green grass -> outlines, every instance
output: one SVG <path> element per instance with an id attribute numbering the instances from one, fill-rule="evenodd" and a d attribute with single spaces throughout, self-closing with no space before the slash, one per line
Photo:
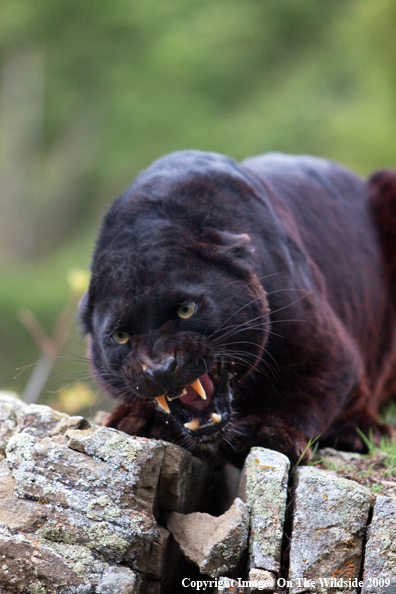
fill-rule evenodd
<path id="1" fill-rule="evenodd" d="M 296 467 L 298 467 L 301 463 L 307 451 L 313 446 L 312 451 L 312 459 L 314 458 L 318 448 L 318 442 L 320 435 L 313 439 L 309 439 L 308 443 L 304 450 L 300 456 L 295 466 Z M 307 464 L 310 465 L 310 462 Z"/>
<path id="2" fill-rule="evenodd" d="M 381 452 L 386 454 L 382 461 L 383 464 L 387 469 L 384 475 L 388 477 L 396 475 L 396 440 L 384 437 L 382 438 L 379 446 L 375 445 L 373 440 L 372 431 L 367 437 L 359 428 L 357 431 L 359 435 L 365 444 L 368 450 L 368 455 L 373 456 Z"/>

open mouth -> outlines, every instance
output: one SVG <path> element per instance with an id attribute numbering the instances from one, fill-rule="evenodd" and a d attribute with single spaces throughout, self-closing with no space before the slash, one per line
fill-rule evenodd
<path id="1" fill-rule="evenodd" d="M 233 375 L 225 366 L 222 360 L 215 364 L 211 371 L 202 375 L 189 385 L 185 386 L 181 393 L 168 392 L 156 398 L 158 405 L 166 412 L 175 416 L 189 434 L 196 436 L 208 436 L 218 432 L 228 423 L 231 417 L 232 390 L 230 385 L 230 381 Z"/>

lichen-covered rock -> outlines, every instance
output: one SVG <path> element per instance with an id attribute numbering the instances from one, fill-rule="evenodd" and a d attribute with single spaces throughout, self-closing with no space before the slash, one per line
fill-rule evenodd
<path id="1" fill-rule="evenodd" d="M 195 513 L 204 491 L 208 467 L 178 446 L 159 441 L 133 437 L 107 427 L 91 427 L 83 417 L 71 417 L 40 405 L 26 405 L 13 395 L 0 392 L 0 592 L 7 594 L 170 594 L 180 591 L 182 579 L 189 573 L 196 578 L 199 570 L 214 579 L 221 575 L 241 575 L 243 585 L 236 583 L 227 591 L 248 593 L 246 582 L 260 584 L 250 592 L 275 592 L 279 574 L 287 491 L 289 461 L 283 454 L 255 447 L 247 457 L 238 492 L 247 505 L 237 498 L 227 512 L 219 517 Z M 363 538 L 374 495 L 356 483 L 312 467 L 297 468 L 293 474 L 293 526 L 290 549 L 290 594 L 310 592 L 336 594 L 356 592 L 362 557 Z M 363 594 L 396 594 L 396 500 L 378 497 L 368 534 Z M 213 493 L 217 503 L 212 512 L 219 515 L 236 498 L 239 470 L 228 465 L 215 471 L 205 503 Z M 323 454 L 348 465 L 354 455 L 327 449 Z M 248 566 L 244 571 L 249 523 L 248 511 L 252 514 Z M 171 510 L 168 526 L 176 538 L 158 522 L 167 518 Z M 193 567 L 185 558 L 195 562 L 199 567 Z"/>
<path id="2" fill-rule="evenodd" d="M 238 497 L 229 510 L 220 517 L 215 517 L 205 513 L 195 513 L 184 515 L 173 511 L 168 520 L 168 528 L 173 534 L 187 558 L 198 565 L 201 572 L 212 577 L 217 577 L 232 570 L 237 564 L 247 546 L 248 528 L 248 513 L 245 505 Z"/>
<path id="3" fill-rule="evenodd" d="M 46 542 L 32 534 L 11 533 L 4 525 L 0 525 L 0 561 L 1 565 L 0 578 L 0 592 L 14 593 L 25 592 L 36 594 L 51 592 L 58 594 L 118 594 L 122 592 L 126 594 L 139 594 L 140 578 L 137 573 L 126 567 L 110 565 L 93 554 L 87 548 L 63 543 L 54 543 Z"/>
<path id="4" fill-rule="evenodd" d="M 27 406 L 16 396 L 18 395 L 8 392 L 0 391 L 0 461 L 5 457 L 5 451 L 8 441 L 16 430 L 18 422 L 18 414 Z"/>
<path id="5" fill-rule="evenodd" d="M 257 448 L 252 449 L 246 460 L 242 474 L 239 495 L 246 503 L 250 510 L 251 524 L 249 544 L 249 568 L 257 568 L 276 572 L 280 570 L 281 550 L 287 496 L 288 474 L 290 463 L 287 457 L 282 454 L 263 448 Z"/>
<path id="6" fill-rule="evenodd" d="M 165 450 L 164 459 L 162 465 L 159 487 L 159 505 L 162 510 L 167 511 L 174 511 L 185 514 L 194 512 L 198 509 L 204 490 L 209 470 L 207 464 L 200 460 L 192 456 L 190 452 L 172 444 L 164 442 Z"/>
<path id="7" fill-rule="evenodd" d="M 83 545 L 102 554 L 106 560 L 118 563 L 125 562 L 132 568 L 144 571 L 157 530 L 153 514 L 156 490 L 163 456 L 163 446 L 157 442 L 137 439 L 108 428 L 90 428 L 86 430 L 69 430 L 64 438 L 70 442 L 60 443 L 48 437 L 37 437 L 30 432 L 23 431 L 12 436 L 6 450 L 7 458 L 0 464 L 7 464 L 15 481 L 14 490 L 17 497 L 41 503 L 41 515 L 45 520 L 39 531 L 39 536 L 47 541 Z"/>
<path id="8" fill-rule="evenodd" d="M 328 578 L 350 580 L 358 579 L 362 560 L 362 545 L 370 509 L 374 498 L 370 491 L 355 482 L 313 467 L 303 467 L 295 469 L 293 485 L 294 497 L 293 523 L 290 553 L 290 563 L 289 578 L 293 583 L 291 594 L 312 591 L 316 593 L 335 592 L 337 588 L 328 588 L 321 579 Z M 343 592 L 355 592 L 357 588 L 342 588 Z"/>
<path id="9" fill-rule="evenodd" d="M 0 394 L 0 531 L 0 591 L 9 594 L 44 594 L 48 592 L 67 594 L 159 594 L 172 591 L 180 582 L 178 571 L 186 563 L 178 546 L 169 532 L 156 521 L 156 517 L 172 508 L 195 510 L 202 493 L 207 473 L 207 466 L 177 446 L 143 438 L 136 438 L 107 427 L 91 427 L 83 417 L 71 417 L 41 405 L 26 405 L 16 397 Z M 160 476 L 162 481 L 161 494 L 159 498 Z M 164 454 L 167 449 L 168 454 L 164 463 Z"/>
<path id="10" fill-rule="evenodd" d="M 374 508 L 372 521 L 368 529 L 368 535 L 365 554 L 364 571 L 364 581 L 362 594 L 389 594 L 396 593 L 396 499 L 382 496 L 378 496 Z"/>
<path id="11" fill-rule="evenodd" d="M 155 507 L 159 480 L 164 454 L 164 445 L 160 442 L 143 438 L 137 438 L 107 427 L 91 427 L 88 431 L 68 430 L 65 435 L 70 439 L 68 447 L 79 452 L 83 452 L 99 464 L 105 463 L 112 477 L 109 485 L 108 479 L 106 493 L 111 496 L 112 486 L 124 492 L 120 500 L 120 505 L 152 513 Z"/>

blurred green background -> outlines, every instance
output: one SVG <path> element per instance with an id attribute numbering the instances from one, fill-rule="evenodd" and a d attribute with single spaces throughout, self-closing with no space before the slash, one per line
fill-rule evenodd
<path id="1" fill-rule="evenodd" d="M 171 151 L 189 148 L 221 152 L 239 159 L 271 150 L 319 155 L 337 160 L 365 176 L 378 167 L 396 166 L 396 1 L 390 0 L 171 0 L 1 0 L 0 17 L 0 388 L 23 393 L 33 367 L 16 372 L 40 359 L 41 326 L 51 337 L 57 325 L 62 344 L 70 320 L 72 324 L 67 343 L 56 351 L 57 359 L 39 401 L 73 413 L 78 411 L 92 416 L 95 408 L 106 409 L 112 406 L 89 379 L 88 367 L 84 361 L 85 347 L 74 318 L 79 292 L 69 274 L 72 269 L 88 270 L 98 225 L 110 201 L 124 191 L 138 172 L 158 157 Z"/>

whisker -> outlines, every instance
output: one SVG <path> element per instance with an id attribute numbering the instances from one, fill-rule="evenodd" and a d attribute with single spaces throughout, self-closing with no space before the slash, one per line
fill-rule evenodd
<path id="1" fill-rule="evenodd" d="M 236 295 L 237 295 L 243 290 L 247 288 L 251 285 L 256 282 L 256 280 L 260 282 L 265 279 L 274 276 L 281 274 L 282 274 L 282 271 L 278 271 L 280 272 L 273 273 L 257 278 L 254 279 L 248 283 L 243 285 L 237 292 L 233 293 L 231 297 L 224 303 L 227 304 L 234 299 Z M 226 289 L 229 285 L 236 283 L 238 283 L 241 281 L 232 281 L 226 285 L 225 286 Z M 206 333 L 208 326 L 207 326 L 204 332 L 205 333 Z"/>
<path id="2" fill-rule="evenodd" d="M 244 305 L 236 311 L 223 322 L 218 329 L 211 334 L 210 337 L 222 330 L 222 329 L 226 323 L 241 311 L 246 308 L 248 307 L 257 301 L 262 299 L 262 296 L 257 297 L 246 304 Z"/>
<path id="3" fill-rule="evenodd" d="M 276 310 L 271 311 L 271 315 L 288 308 L 297 303 L 308 296 L 314 292 L 314 289 L 313 289 L 307 293 L 298 299 L 297 299 L 289 304 L 285 305 L 286 306 L 281 307 Z"/>

